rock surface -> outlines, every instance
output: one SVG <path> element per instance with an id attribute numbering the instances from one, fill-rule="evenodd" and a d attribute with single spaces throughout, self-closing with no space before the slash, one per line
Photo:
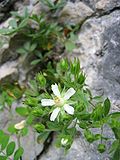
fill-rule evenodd
<path id="1" fill-rule="evenodd" d="M 75 51 L 80 55 L 78 56 L 81 60 L 81 62 L 83 69 L 84 67 L 88 78 L 87 81 L 88 85 L 90 85 L 94 90 L 103 92 L 112 99 L 115 100 L 120 100 L 120 89 L 119 80 L 120 74 L 119 76 L 120 62 L 120 56 L 119 52 L 120 46 L 120 41 L 119 37 L 120 31 L 119 32 L 120 26 L 120 11 L 115 11 L 109 15 L 103 16 L 100 18 L 92 18 L 87 21 L 84 24 L 81 29 L 79 35 L 78 46 L 79 46 L 77 50 Z"/>
<path id="2" fill-rule="evenodd" d="M 88 6 L 81 2 L 76 3 L 68 2 L 61 12 L 60 13 L 60 22 L 62 22 L 75 25 L 78 24 L 79 24 L 85 20 L 87 18 L 93 14 L 93 10 L 88 7 Z"/>
<path id="3" fill-rule="evenodd" d="M 24 149 L 24 151 L 23 160 L 32 160 L 42 151 L 43 147 L 43 145 L 42 144 L 38 144 L 36 141 L 37 137 L 37 135 L 33 130 L 32 128 L 29 128 L 29 130 L 28 134 L 24 137 L 21 138 L 21 143 Z M 0 129 L 2 129 L 7 132 L 7 129 L 10 124 L 15 124 L 20 122 L 21 121 L 21 117 L 19 117 L 17 113 L 16 115 L 14 109 L 19 105 L 15 103 L 15 104 L 12 105 L 12 116 L 5 108 L 4 112 L 0 112 Z M 15 136 L 13 136 L 12 135 L 11 140 L 14 140 L 16 143 L 17 145 L 17 140 Z"/>
<path id="4" fill-rule="evenodd" d="M 88 144 L 81 135 L 81 137 L 78 136 L 74 141 L 71 148 L 68 152 L 69 153 L 65 154 L 63 149 L 59 149 L 55 147 L 54 142 L 55 144 L 54 140 L 53 142 L 47 153 L 42 156 L 41 157 L 39 160 L 102 160 L 100 159 L 105 160 L 109 160 L 109 156 L 106 154 L 102 154 L 101 156 L 101 154 L 97 152 L 97 149 L 95 144 Z"/>

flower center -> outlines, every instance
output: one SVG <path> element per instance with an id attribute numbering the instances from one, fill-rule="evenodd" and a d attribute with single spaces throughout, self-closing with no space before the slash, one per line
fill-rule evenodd
<path id="1" fill-rule="evenodd" d="M 55 97 L 54 100 L 54 101 L 57 106 L 60 106 L 64 104 L 64 100 L 63 99 L 59 97 Z"/>

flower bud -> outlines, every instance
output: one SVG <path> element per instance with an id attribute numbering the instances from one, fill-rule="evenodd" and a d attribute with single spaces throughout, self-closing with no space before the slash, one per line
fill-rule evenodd
<path id="1" fill-rule="evenodd" d="M 105 144 L 99 144 L 97 150 L 101 153 L 105 152 L 106 148 Z"/>
<path id="2" fill-rule="evenodd" d="M 38 73 L 36 77 L 36 78 L 39 83 L 41 87 L 45 87 L 46 83 L 46 80 L 44 76 L 42 75 L 44 74 Z"/>
<path id="3" fill-rule="evenodd" d="M 67 144 L 68 140 L 69 139 L 62 138 L 61 140 L 61 144 L 64 146 Z"/>

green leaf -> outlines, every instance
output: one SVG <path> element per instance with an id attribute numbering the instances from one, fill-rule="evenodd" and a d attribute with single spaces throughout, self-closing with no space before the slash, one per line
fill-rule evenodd
<path id="1" fill-rule="evenodd" d="M 23 54 L 28 54 L 28 50 L 27 52 L 24 48 L 19 48 L 18 50 L 17 48 L 17 53 L 21 54 L 25 55 Z"/>
<path id="2" fill-rule="evenodd" d="M 33 127 L 38 131 L 36 132 L 41 132 L 45 130 L 45 126 L 44 125 L 39 123 L 40 124 L 37 124 Z"/>
<path id="3" fill-rule="evenodd" d="M 62 125 L 57 122 L 52 122 L 48 121 L 47 123 L 47 127 L 51 130 L 53 131 L 57 131 L 62 130 L 60 129 L 64 126 L 60 126 Z"/>
<path id="4" fill-rule="evenodd" d="M 36 116 L 34 117 L 39 117 L 43 115 L 44 111 L 40 108 L 34 108 L 36 109 L 32 111 L 32 115 Z"/>
<path id="5" fill-rule="evenodd" d="M 114 112 L 108 115 L 111 116 L 113 118 L 120 118 L 120 112 Z"/>
<path id="6" fill-rule="evenodd" d="M 4 28 L 0 29 L 0 34 L 6 34 L 4 35 L 10 34 L 14 32 L 14 29 L 13 29 Z"/>
<path id="7" fill-rule="evenodd" d="M 31 63 L 31 65 L 36 65 L 42 60 L 38 59 L 35 59 L 37 60 L 33 60 Z"/>
<path id="8" fill-rule="evenodd" d="M 91 118 L 95 121 L 100 121 L 103 117 L 103 108 L 101 104 L 97 104 L 91 115 Z"/>
<path id="9" fill-rule="evenodd" d="M 85 129 L 88 127 L 87 124 L 87 122 L 81 121 L 79 124 L 80 128 Z"/>
<path id="10" fill-rule="evenodd" d="M 31 125 L 33 123 L 34 117 L 33 115 L 29 114 L 28 118 L 27 116 L 27 122 L 26 120 L 27 124 Z"/>
<path id="11" fill-rule="evenodd" d="M 33 43 L 32 45 L 31 43 L 30 50 L 32 52 L 33 52 L 37 46 L 37 43 Z"/>
<path id="12" fill-rule="evenodd" d="M 120 160 L 120 146 L 119 146 L 114 153 L 112 160 Z"/>
<path id="13" fill-rule="evenodd" d="M 17 28 L 17 23 L 15 19 L 13 19 L 9 21 L 9 25 L 13 27 L 11 28 Z"/>
<path id="14" fill-rule="evenodd" d="M 109 113 L 111 104 L 109 99 L 107 98 L 104 102 L 104 114 L 105 116 L 109 114 L 107 113 Z"/>
<path id="15" fill-rule="evenodd" d="M 81 120 L 89 120 L 91 115 L 92 114 L 89 114 L 85 113 L 87 114 L 81 113 L 77 115 L 78 119 Z"/>
<path id="16" fill-rule="evenodd" d="M 2 144 L 3 137 L 4 135 L 4 133 L 1 129 L 0 132 L 0 144 Z"/>
<path id="17" fill-rule="evenodd" d="M 26 18 L 19 24 L 19 28 L 23 28 L 27 25 L 28 21 L 28 18 Z"/>
<path id="18" fill-rule="evenodd" d="M 81 73 L 78 79 L 78 82 L 81 84 L 83 84 L 85 80 L 85 75 L 82 73 Z"/>
<path id="19" fill-rule="evenodd" d="M 117 147 L 118 148 L 120 144 L 119 140 L 115 140 L 112 144 L 110 148 L 109 153 L 111 153 L 115 151 L 116 149 L 117 151 Z"/>
<path id="20" fill-rule="evenodd" d="M 40 87 L 45 87 L 46 85 L 46 80 L 43 74 L 39 73 L 36 75 L 36 79 L 38 82 Z"/>
<path id="21" fill-rule="evenodd" d="M 71 52 L 73 51 L 74 48 L 75 50 L 76 46 L 71 40 L 67 40 L 65 43 L 65 45 L 66 51 Z"/>
<path id="22" fill-rule="evenodd" d="M 10 126 L 9 124 L 8 131 L 12 134 L 16 133 L 16 128 L 15 130 L 14 124 L 11 124 Z"/>
<path id="23" fill-rule="evenodd" d="M 28 133 L 28 128 L 24 127 L 21 131 L 21 135 L 24 136 L 26 136 Z"/>
<path id="24" fill-rule="evenodd" d="M 91 143 L 95 140 L 95 136 L 94 135 L 90 130 L 86 129 L 84 132 L 84 135 L 86 139 L 89 143 Z"/>
<path id="25" fill-rule="evenodd" d="M 24 151 L 25 150 L 21 147 L 17 150 L 16 151 L 14 155 L 14 160 L 19 160 L 22 155 L 23 155 Z"/>
<path id="26" fill-rule="evenodd" d="M 6 153 L 8 157 L 9 156 L 13 154 L 15 147 L 15 142 L 10 142 L 7 147 L 6 149 Z"/>
<path id="27" fill-rule="evenodd" d="M 16 111 L 19 115 L 23 116 L 27 116 L 29 113 L 27 108 L 23 107 L 18 107 L 17 109 L 16 107 Z"/>
<path id="28" fill-rule="evenodd" d="M 54 9 L 54 3 L 50 0 L 41 0 L 41 2 L 48 6 L 48 7 L 52 9 L 53 7 Z"/>
<path id="29" fill-rule="evenodd" d="M 0 160 L 7 160 L 7 157 L 5 156 L 0 155 Z"/>
<path id="30" fill-rule="evenodd" d="M 70 40 L 72 41 L 76 41 L 78 39 L 77 35 L 75 35 L 72 31 L 70 34 Z"/>
<path id="31" fill-rule="evenodd" d="M 24 49 L 28 51 L 30 50 L 30 45 L 31 45 L 29 41 L 24 44 Z"/>
<path id="32" fill-rule="evenodd" d="M 2 136 L 3 140 L 2 138 L 1 150 L 4 150 L 8 144 L 9 140 L 10 137 L 8 135 L 4 135 Z"/>
<path id="33" fill-rule="evenodd" d="M 97 150 L 101 153 L 105 152 L 106 148 L 105 144 L 99 144 Z"/>
<path id="34" fill-rule="evenodd" d="M 120 127 L 118 128 L 114 128 L 116 127 L 112 128 L 113 133 L 114 131 L 115 138 L 120 140 Z"/>

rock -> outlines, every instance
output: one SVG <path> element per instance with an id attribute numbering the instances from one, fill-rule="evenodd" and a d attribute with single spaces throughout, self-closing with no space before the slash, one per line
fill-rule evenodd
<path id="1" fill-rule="evenodd" d="M 36 4 L 33 8 L 32 12 L 33 14 L 37 14 L 37 15 L 41 13 L 41 3 L 40 2 Z"/>
<path id="2" fill-rule="evenodd" d="M 38 134 L 34 132 L 32 128 L 29 128 L 29 131 L 27 135 L 21 138 L 21 144 L 24 149 L 24 153 L 23 158 L 25 160 L 32 160 L 41 152 L 43 148 L 43 144 L 38 144 L 36 139 Z M 16 114 L 14 109 L 17 108 L 15 107 L 21 105 L 17 103 L 14 103 L 12 106 L 12 116 L 8 110 L 4 109 L 4 111 L 0 112 L 0 129 L 2 129 L 7 132 L 8 132 L 7 129 L 10 124 L 14 124 L 18 123 L 22 120 L 20 116 L 17 114 Z M 15 135 L 13 135 L 12 137 L 11 135 L 11 140 L 14 140 L 16 143 L 16 150 L 17 148 L 17 140 Z"/>
<path id="3" fill-rule="evenodd" d="M 24 149 L 24 153 L 23 158 L 25 160 L 34 160 L 38 154 L 42 152 L 43 146 L 42 142 L 41 144 L 38 144 L 37 142 L 37 138 L 38 134 L 34 131 L 33 130 L 32 128 L 29 128 L 29 132 L 27 136 L 23 137 L 21 140 L 22 145 Z"/>
<path id="4" fill-rule="evenodd" d="M 120 7 L 120 1 L 116 0 L 102 0 L 98 1 L 95 5 L 95 7 L 98 11 L 99 10 L 106 12 L 109 12 L 113 9 L 117 7 Z"/>
<path id="5" fill-rule="evenodd" d="M 10 16 L 10 11 L 15 7 L 13 7 L 16 0 L 1 0 L 0 3 L 0 22 L 4 21 L 5 20 Z"/>
<path id="6" fill-rule="evenodd" d="M 73 143 L 71 148 L 70 149 L 66 155 L 63 149 L 59 149 L 55 147 L 55 139 L 53 142 L 51 146 L 47 152 L 47 153 L 42 156 L 41 156 L 39 160 L 101 160 L 101 159 L 105 160 L 109 160 L 109 156 L 106 154 L 102 154 L 101 156 L 101 154 L 97 152 L 97 145 L 94 145 L 97 143 L 93 144 L 90 144 L 86 142 L 83 136 L 77 137 L 76 137 Z M 111 131 L 110 134 L 111 136 Z"/>
<path id="7" fill-rule="evenodd" d="M 86 4 L 91 8 L 96 11 L 97 14 L 99 11 L 99 14 L 104 13 L 110 12 L 112 10 L 118 7 L 120 7 L 120 1 L 118 0 L 82 0 L 82 2 Z"/>
<path id="8" fill-rule="evenodd" d="M 68 2 L 65 6 L 60 13 L 60 16 L 59 21 L 63 23 L 77 25 L 75 24 L 80 24 L 82 22 L 87 18 L 89 17 L 94 13 L 93 10 L 88 7 L 88 6 L 81 2 L 76 3 Z"/>
<path id="9" fill-rule="evenodd" d="M 1 66 L 0 67 L 0 80 L 1 80 L 5 79 L 3 80 L 8 79 L 9 83 L 11 80 L 17 80 L 18 78 L 18 74 L 17 65 L 18 65 L 16 61 L 12 61 L 14 62 L 7 62 Z"/>
<path id="10" fill-rule="evenodd" d="M 109 15 L 103 16 L 100 18 L 92 18 L 86 21 L 80 30 L 78 44 L 79 48 L 75 50 L 76 54 L 80 58 L 82 67 L 83 67 L 87 75 L 87 84 L 91 87 L 95 94 L 100 94 L 104 92 L 105 95 L 111 98 L 111 100 L 115 101 L 116 100 L 120 100 L 120 72 L 119 74 L 120 66 L 120 56 L 119 52 L 120 48 L 120 37 L 119 39 L 120 31 L 120 11 L 115 11 Z"/>
<path id="11" fill-rule="evenodd" d="M 3 54 L 5 50 L 9 48 L 9 40 L 10 38 L 9 37 L 0 35 L 0 63 L 2 60 Z"/>

